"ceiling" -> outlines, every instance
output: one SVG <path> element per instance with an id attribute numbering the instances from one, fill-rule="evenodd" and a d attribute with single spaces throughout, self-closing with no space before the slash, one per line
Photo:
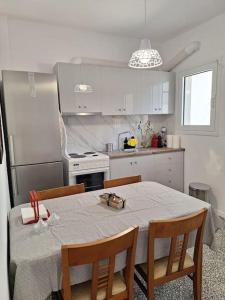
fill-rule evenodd
<path id="1" fill-rule="evenodd" d="M 13 0 L 0 0 L 0 13 L 9 15 L 25 19 L 41 21 L 52 24 L 60 24 L 60 25 L 86 29 L 94 31 L 113 34 L 138 38 L 147 37 L 151 37 L 154 42 L 162 42 L 169 39 L 198 25 L 220 14 L 225 12 L 225 0 L 147 0 L 147 26 L 144 26 L 144 0 L 21 0 L 17 1 Z"/>

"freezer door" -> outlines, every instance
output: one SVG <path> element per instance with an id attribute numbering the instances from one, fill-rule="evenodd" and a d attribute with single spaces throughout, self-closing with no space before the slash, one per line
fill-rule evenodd
<path id="1" fill-rule="evenodd" d="M 58 104 L 57 84 L 55 75 L 51 74 L 22 72 L 18 71 L 3 71 L 3 88 L 6 120 L 7 124 L 8 138 L 10 154 L 10 162 L 11 166 L 41 163 L 57 161 L 61 161 L 61 151 L 60 138 Z"/>
<path id="2" fill-rule="evenodd" d="M 30 190 L 40 190 L 57 187 L 63 186 L 63 167 L 62 162 L 58 162 L 54 163 L 50 163 L 34 165 L 23 166 L 13 167 L 11 169 L 11 174 L 13 191 L 14 203 L 15 206 L 29 201 L 28 195 Z"/>

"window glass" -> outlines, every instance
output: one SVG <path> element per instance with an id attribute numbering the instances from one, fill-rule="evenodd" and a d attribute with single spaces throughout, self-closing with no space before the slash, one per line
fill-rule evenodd
<path id="1" fill-rule="evenodd" d="M 212 89 L 213 71 L 211 70 L 209 71 L 205 71 L 200 73 L 187 76 L 183 76 L 183 118 L 182 122 L 184 126 L 189 125 L 194 126 L 198 125 L 199 126 L 211 126 L 211 110 L 212 104 L 211 106 L 212 96 Z"/>

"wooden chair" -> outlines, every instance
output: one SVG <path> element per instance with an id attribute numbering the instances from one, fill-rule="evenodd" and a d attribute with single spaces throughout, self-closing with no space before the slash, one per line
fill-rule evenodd
<path id="1" fill-rule="evenodd" d="M 61 250 L 62 258 L 63 284 L 64 300 L 69 300 L 73 299 L 78 300 L 84 300 L 89 299 L 94 300 L 113 299 L 117 300 L 122 299 L 132 299 L 133 291 L 133 286 L 134 268 L 136 248 L 138 229 L 138 227 L 132 227 L 123 232 L 108 238 L 90 243 L 73 245 L 63 245 Z M 72 286 L 70 286 L 70 275 L 69 268 L 76 265 L 82 265 L 84 264 L 92 264 L 92 281 L 90 281 Z M 119 272 L 114 274 L 115 261 L 115 257 L 117 253 L 127 250 L 127 263 L 124 272 L 124 278 Z"/>
<path id="2" fill-rule="evenodd" d="M 185 217 L 163 221 L 154 221 L 149 223 L 148 248 L 148 253 L 147 264 L 144 264 L 136 266 L 137 271 L 146 282 L 147 286 L 147 291 L 135 273 L 135 280 L 138 284 L 149 300 L 154 300 L 154 288 L 160 285 L 184 276 L 187 275 L 193 280 L 194 298 L 196 300 L 201 300 L 202 280 L 202 258 L 203 242 L 204 226 L 207 213 L 207 209 L 203 209 L 199 212 Z M 169 253 L 169 256 L 154 261 L 154 241 L 159 238 L 171 238 Z M 195 240 L 193 260 L 186 252 L 189 238 L 189 234 L 196 229 L 197 231 Z"/>
<path id="3" fill-rule="evenodd" d="M 39 191 L 36 191 L 36 196 L 39 201 L 55 198 L 76 194 L 85 192 L 85 188 L 83 182 L 82 184 L 78 184 L 69 186 L 65 186 L 51 189 Z"/>
<path id="4" fill-rule="evenodd" d="M 104 188 L 110 188 L 114 187 L 119 186 L 130 184 L 140 182 L 142 181 L 141 176 L 142 175 L 137 175 L 139 176 L 134 176 L 118 178 L 110 180 L 105 180 L 104 183 Z"/>

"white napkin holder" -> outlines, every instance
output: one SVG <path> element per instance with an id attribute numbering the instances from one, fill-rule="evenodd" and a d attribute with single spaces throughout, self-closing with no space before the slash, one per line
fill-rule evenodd
<path id="1" fill-rule="evenodd" d="M 23 224 L 27 224 L 35 220 L 35 216 L 34 209 L 33 207 L 24 207 L 26 208 L 21 208 L 21 210 L 22 220 Z M 48 214 L 47 210 L 43 204 L 40 204 L 39 207 L 39 217 L 42 219 L 46 219 L 48 218 Z"/>

